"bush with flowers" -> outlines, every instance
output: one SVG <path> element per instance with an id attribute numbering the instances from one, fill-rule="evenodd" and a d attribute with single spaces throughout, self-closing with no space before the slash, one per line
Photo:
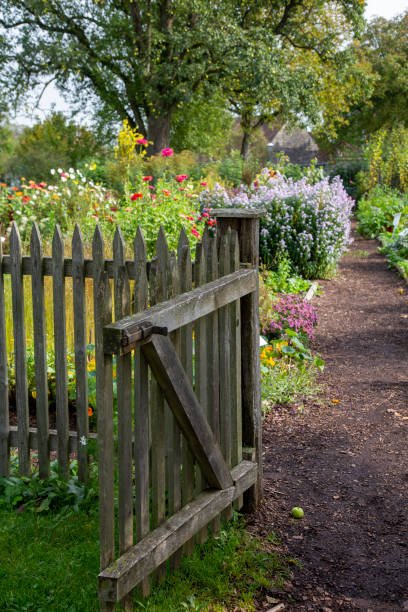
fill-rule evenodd
<path id="1" fill-rule="evenodd" d="M 306 278 L 327 278 L 333 274 L 340 258 L 350 243 L 350 218 L 354 202 L 347 194 L 340 179 L 336 177 L 330 182 L 329 177 L 312 184 L 304 177 L 297 182 L 265 167 L 249 188 L 242 187 L 231 194 L 218 185 L 212 192 L 204 191 L 199 200 L 206 204 L 210 202 L 215 206 L 253 208 L 266 210 L 265 216 L 261 219 L 260 240 L 260 254 L 264 262 L 272 266 L 277 264 L 283 257 L 288 257 L 294 270 Z"/>

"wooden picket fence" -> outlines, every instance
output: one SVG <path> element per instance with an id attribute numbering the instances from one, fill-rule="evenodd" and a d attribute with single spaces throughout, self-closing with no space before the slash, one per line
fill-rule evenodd
<path id="1" fill-rule="evenodd" d="M 92 259 L 85 259 L 80 229 L 76 227 L 72 243 L 72 258 L 65 258 L 62 236 L 56 227 L 51 257 L 43 257 L 39 230 L 34 226 L 31 238 L 31 256 L 23 256 L 17 228 L 14 224 L 10 238 L 10 255 L 0 255 L 0 475 L 8 474 L 10 446 L 17 446 L 20 474 L 30 473 L 30 449 L 37 449 L 40 475 L 45 478 L 49 472 L 50 450 L 56 450 L 61 476 L 68 477 L 70 453 L 77 453 L 80 480 L 86 481 L 88 473 L 88 442 L 91 436 L 97 439 L 99 468 L 100 552 L 99 598 L 102 610 L 112 610 L 118 600 L 125 609 L 132 609 L 132 590 L 139 584 L 144 595 L 149 593 L 151 575 L 162 581 L 168 566 L 178 568 L 182 552 L 187 554 L 219 527 L 220 517 L 229 518 L 232 506 L 253 508 L 262 497 L 261 423 L 259 358 L 258 283 L 258 246 L 259 214 L 240 210 L 217 211 L 217 236 L 205 233 L 192 262 L 187 236 L 181 231 L 177 253 L 169 251 L 163 230 L 158 233 L 156 256 L 148 262 L 142 232 L 137 229 L 132 260 L 126 259 L 124 241 L 118 227 L 113 244 L 113 259 L 106 259 L 102 235 L 98 227 L 93 238 Z M 29 429 L 23 275 L 32 275 L 37 428 Z M 44 311 L 44 278 L 47 274 L 53 277 L 54 336 L 57 428 L 50 432 L 46 362 L 47 352 Z M 69 431 L 66 356 L 65 277 L 72 277 L 74 318 L 77 430 Z M 93 278 L 97 434 L 89 433 L 85 292 L 85 278 Z M 4 276 L 11 274 L 14 335 L 17 427 L 9 426 Z M 118 512 L 114 510 L 117 490 Z M 116 548 L 115 531 L 120 535 Z"/>

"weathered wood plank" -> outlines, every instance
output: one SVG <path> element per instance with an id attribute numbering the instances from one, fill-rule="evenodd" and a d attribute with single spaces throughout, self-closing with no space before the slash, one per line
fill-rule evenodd
<path id="1" fill-rule="evenodd" d="M 166 326 L 169 332 L 184 326 L 230 303 L 255 290 L 257 283 L 257 272 L 245 269 L 231 274 L 223 278 L 206 284 L 202 287 L 198 287 L 190 292 L 153 307 L 149 309 L 148 317 L 144 314 L 125 317 L 122 321 L 113 323 L 107 327 L 104 334 L 106 351 L 114 353 L 122 350 L 122 341 L 124 337 L 124 330 L 137 329 L 139 323 L 148 320 L 159 326 Z"/>
<path id="2" fill-rule="evenodd" d="M 54 321 L 54 343 L 55 365 L 56 393 L 56 413 L 57 429 L 59 438 L 58 459 L 59 472 L 63 478 L 68 479 L 69 473 L 69 456 L 68 445 L 69 417 L 68 406 L 66 346 L 66 316 L 65 293 L 64 258 L 64 244 L 61 232 L 58 224 L 54 231 L 52 244 L 53 266 L 53 299 Z"/>
<path id="3" fill-rule="evenodd" d="M 219 356 L 218 309 L 205 317 L 206 341 L 207 355 L 206 353 L 207 371 L 207 400 L 208 404 L 207 417 L 210 426 L 218 443 L 220 442 L 220 404 L 219 389 L 220 383 Z M 218 258 L 216 237 L 211 235 L 208 230 L 205 230 L 202 241 L 206 272 L 206 282 L 211 282 L 217 279 L 219 275 L 218 266 Z M 220 516 L 217 516 L 210 524 L 210 531 L 214 534 L 220 529 Z"/>
<path id="4" fill-rule="evenodd" d="M 181 485 L 182 505 L 185 505 L 193 499 L 195 482 L 194 457 L 185 438 L 182 436 L 182 481 Z M 178 244 L 178 261 L 180 284 L 180 292 L 184 293 L 192 290 L 192 265 L 191 256 L 188 239 L 184 228 L 181 229 Z M 193 327 L 191 323 L 180 329 L 180 360 L 189 381 L 193 386 Z M 192 538 L 186 542 L 184 549 L 184 553 L 188 555 L 194 551 L 194 539 Z"/>
<path id="5" fill-rule="evenodd" d="M 207 522 L 215 517 L 247 488 L 251 486 L 256 479 L 257 465 L 252 463 L 244 461 L 239 465 L 235 467 L 231 474 L 234 485 L 221 491 L 208 490 L 203 492 L 193 501 L 184 506 L 179 512 L 168 519 L 166 523 L 150 534 L 109 567 L 99 574 L 99 598 L 106 601 L 113 602 L 118 601 L 159 564 L 164 562 L 168 557 L 208 523 Z"/>
<path id="6" fill-rule="evenodd" d="M 151 462 L 152 500 L 152 523 L 154 529 L 165 521 L 166 469 L 166 441 L 164 397 L 158 382 L 155 377 L 152 377 L 151 384 L 151 422 L 152 444 Z M 156 304 L 161 302 L 163 298 L 164 286 L 162 267 L 157 257 L 152 259 L 150 273 L 150 304 Z M 158 580 L 162 581 L 166 574 L 166 569 L 164 565 L 158 568 L 156 575 Z M 141 351 L 145 358 L 147 358 L 146 352 Z"/>
<path id="7" fill-rule="evenodd" d="M 230 331 L 229 310 L 229 306 L 223 306 L 219 311 L 219 350 L 220 372 L 220 443 L 226 463 L 231 469 L 231 414 L 230 393 L 231 389 L 230 378 Z M 221 240 L 219 256 L 219 273 L 220 277 L 226 276 L 230 271 L 230 239 L 231 233 L 230 231 L 222 236 Z"/>
<path id="8" fill-rule="evenodd" d="M 194 322 L 194 352 L 195 394 L 204 417 L 208 421 L 208 400 L 207 387 L 208 381 L 207 368 L 206 319 L 202 317 Z M 194 272 L 194 282 L 196 288 L 205 285 L 206 281 L 206 262 L 204 252 L 203 243 L 196 244 L 196 252 Z M 196 495 L 208 487 L 202 470 L 197 466 L 196 475 Z M 203 529 L 196 534 L 196 540 L 198 544 L 202 544 L 208 539 L 208 529 L 206 525 Z M 196 457 L 198 463 L 198 458 Z"/>
<path id="9" fill-rule="evenodd" d="M 181 509 L 181 432 L 177 422 L 166 401 L 166 412 L 167 462 L 166 466 L 167 474 L 168 506 L 169 515 L 173 515 Z M 180 284 L 176 257 L 174 252 L 170 251 L 168 254 L 166 275 L 167 277 L 167 297 L 171 299 L 180 293 Z M 174 347 L 176 353 L 180 358 L 180 330 L 176 330 L 171 333 L 170 339 Z M 170 565 L 172 569 L 176 569 L 180 567 L 181 559 L 181 550 L 175 552 L 170 560 Z"/>
<path id="10" fill-rule="evenodd" d="M 173 347 L 169 338 L 164 336 L 154 335 L 150 342 L 142 346 L 142 350 L 148 360 L 150 366 L 166 397 L 167 402 L 172 410 L 183 433 L 186 438 L 209 485 L 218 488 L 227 488 L 231 483 L 231 478 L 220 449 L 209 426 L 202 409 L 190 385 L 186 374 Z"/>
<path id="11" fill-rule="evenodd" d="M 150 472 L 149 459 L 150 420 L 149 413 L 149 372 L 147 362 L 139 347 L 134 350 L 134 449 L 135 471 L 135 512 L 136 526 L 135 541 L 138 542 L 150 532 L 149 487 L 149 476 Z M 140 227 L 138 227 L 134 243 L 135 280 L 133 305 L 135 314 L 145 310 L 148 305 L 148 284 L 146 272 L 146 247 L 144 238 Z M 150 591 L 150 578 L 146 577 L 142 582 L 141 586 L 142 596 L 147 597 Z"/>
<path id="12" fill-rule="evenodd" d="M 69 452 L 74 453 L 78 452 L 78 446 L 81 445 L 80 438 L 76 431 L 69 431 Z M 38 441 L 38 433 L 36 428 L 29 427 L 29 448 L 33 450 L 38 450 L 39 446 Z M 57 430 L 53 429 L 49 429 L 49 447 L 50 451 L 58 451 L 58 437 Z M 10 426 L 9 438 L 11 447 L 18 447 L 18 426 Z M 88 435 L 89 439 L 97 440 L 97 433 L 89 433 Z"/>
<path id="13" fill-rule="evenodd" d="M 22 259 L 22 252 L 20 236 L 16 223 L 13 221 L 10 237 L 10 255 L 12 263 L 11 275 L 14 343 L 15 365 L 16 395 L 16 403 L 18 423 L 18 436 L 19 470 L 20 475 L 28 475 L 30 466 L 30 458 L 28 441 L 29 430 L 28 392 L 27 377 L 26 344 L 24 297 L 22 267 L 21 263 Z"/>
<path id="14" fill-rule="evenodd" d="M 78 224 L 76 223 L 72 241 L 72 272 L 74 327 L 75 362 L 76 382 L 76 408 L 78 435 L 80 440 L 85 441 L 85 444 L 80 444 L 78 450 L 78 476 L 80 481 L 86 482 L 88 478 L 88 458 L 87 443 L 89 432 L 88 401 L 87 343 L 86 338 L 86 317 L 85 294 L 84 255 L 84 249 L 82 235 Z"/>
<path id="15" fill-rule="evenodd" d="M 219 379 L 220 415 L 220 443 L 224 458 L 229 468 L 232 468 L 231 452 L 232 448 L 231 439 L 231 399 L 230 395 L 231 391 L 231 371 L 230 348 L 230 306 L 225 306 L 218 310 L 219 330 Z M 219 256 L 219 273 L 220 277 L 226 276 L 230 271 L 230 247 L 231 231 L 229 231 L 221 237 Z M 232 508 L 230 505 L 223 513 L 224 520 L 229 520 L 232 515 Z"/>
<path id="16" fill-rule="evenodd" d="M 94 315 L 95 337 L 96 385 L 96 397 L 98 424 L 99 522 L 100 552 L 100 566 L 103 570 L 115 557 L 114 520 L 114 450 L 113 425 L 112 356 L 104 354 L 103 345 L 103 327 L 112 321 L 111 291 L 108 276 L 104 269 L 104 246 L 102 234 L 99 226 L 97 226 L 94 234 L 92 248 L 94 263 Z"/>
<path id="17" fill-rule="evenodd" d="M 247 492 L 244 502 L 248 510 L 257 506 L 262 499 L 262 430 L 260 384 L 259 335 L 259 280 L 258 276 L 259 256 L 259 217 L 263 215 L 263 211 L 230 210 L 216 210 L 218 239 L 231 228 L 237 229 L 239 237 L 240 253 L 240 258 L 242 262 L 251 264 L 256 274 L 256 285 L 255 290 L 241 299 L 241 351 L 245 357 L 242 361 L 242 410 L 243 432 L 243 444 L 256 449 L 256 458 L 258 465 L 258 476 L 256 485 Z"/>
<path id="18" fill-rule="evenodd" d="M 31 275 L 33 313 L 35 373 L 36 401 L 36 411 L 38 435 L 38 447 L 39 477 L 45 479 L 49 477 L 49 419 L 48 396 L 47 361 L 45 314 L 44 289 L 44 278 L 42 272 L 42 243 L 38 225 L 34 222 L 31 234 L 30 247 L 32 262 L 32 277 Z"/>
<path id="19" fill-rule="evenodd" d="M 132 420 L 131 353 L 117 357 L 116 366 L 118 425 L 118 464 L 119 496 L 118 503 L 119 537 L 119 554 L 122 554 L 133 545 L 133 497 L 132 474 Z M 114 293 L 115 319 L 118 320 L 130 314 L 130 286 L 125 263 L 125 243 L 120 229 L 117 225 L 113 243 L 114 275 Z M 125 610 L 131 610 L 133 606 L 132 597 L 130 593 L 121 603 Z"/>
<path id="20" fill-rule="evenodd" d="M 229 307 L 230 327 L 230 359 L 231 373 L 230 377 L 231 385 L 231 392 L 230 396 L 231 408 L 231 465 L 234 466 L 238 464 L 242 461 L 242 419 L 241 370 L 241 334 L 240 311 L 240 300 L 231 303 Z M 237 232 L 234 229 L 231 233 L 230 248 L 230 271 L 232 272 L 239 269 L 240 264 L 239 257 L 239 245 Z M 243 505 L 243 500 L 240 496 L 234 503 L 234 508 L 239 511 Z"/>
<path id="21" fill-rule="evenodd" d="M 5 305 L 4 279 L 2 262 L 3 258 L 2 243 L 0 240 L 0 476 L 7 476 L 9 473 L 9 452 L 10 448 L 9 431 L 9 413 L 8 390 L 7 346 L 6 341 Z"/>

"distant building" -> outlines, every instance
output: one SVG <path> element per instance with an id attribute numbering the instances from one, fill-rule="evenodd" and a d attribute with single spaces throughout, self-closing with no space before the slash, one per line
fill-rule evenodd
<path id="1" fill-rule="evenodd" d="M 277 124 L 271 127 L 265 124 L 261 128 L 267 141 L 268 159 L 271 163 L 277 161 L 277 155 L 283 153 L 288 156 L 291 163 L 303 165 L 309 165 L 312 159 L 317 158 L 319 165 L 327 162 L 326 156 L 321 153 L 318 146 L 309 132 L 303 129 L 297 128 L 287 128 L 285 125 Z"/>

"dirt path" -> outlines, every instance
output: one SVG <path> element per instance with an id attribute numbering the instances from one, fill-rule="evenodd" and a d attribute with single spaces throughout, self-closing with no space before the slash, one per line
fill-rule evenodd
<path id="1" fill-rule="evenodd" d="M 323 282 L 324 294 L 315 300 L 321 314 L 313 346 L 326 360 L 326 369 L 321 378 L 323 392 L 318 403 L 311 401 L 306 404 L 304 414 L 295 416 L 290 410 L 269 415 L 264 424 L 264 450 L 265 502 L 259 512 L 252 517 L 251 528 L 264 535 L 274 531 L 282 535 L 284 548 L 303 565 L 303 570 L 295 568 L 293 579 L 284 591 L 267 593 L 259 609 L 273 608 L 275 599 L 285 602 L 285 610 L 360 610 L 378 612 L 408 610 L 408 289 L 393 271 L 387 269 L 385 260 L 377 251 L 377 243 L 356 238 L 351 253 L 343 259 L 338 276 L 333 281 Z M 290 509 L 296 505 L 303 507 L 306 516 L 300 521 L 290 518 Z"/>

